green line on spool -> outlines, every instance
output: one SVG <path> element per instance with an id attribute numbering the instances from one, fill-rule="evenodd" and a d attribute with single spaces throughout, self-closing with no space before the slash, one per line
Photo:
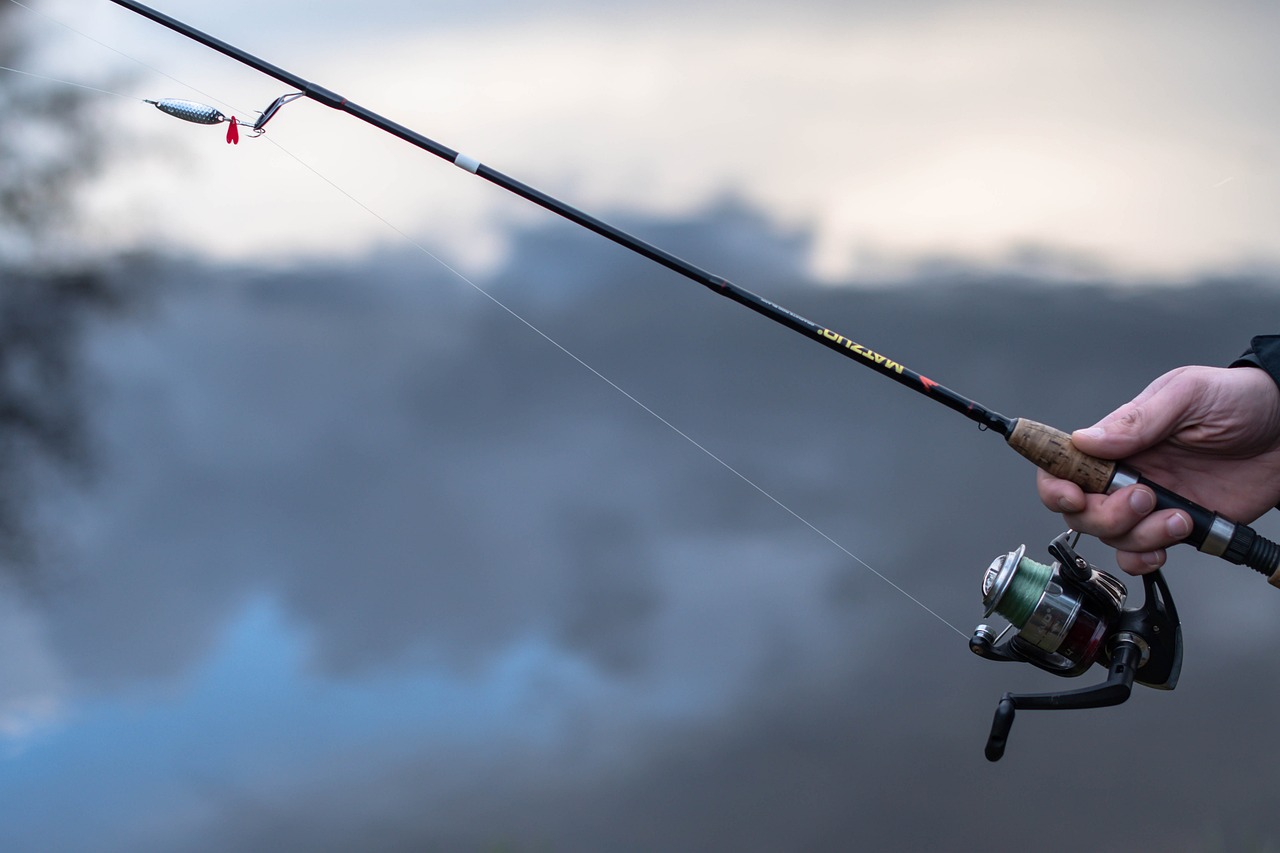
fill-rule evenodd
<path id="1" fill-rule="evenodd" d="M 1024 556 L 1019 562 L 1005 592 L 995 606 L 996 611 L 1016 627 L 1020 629 L 1024 626 L 1039 602 L 1053 574 L 1053 568 Z"/>

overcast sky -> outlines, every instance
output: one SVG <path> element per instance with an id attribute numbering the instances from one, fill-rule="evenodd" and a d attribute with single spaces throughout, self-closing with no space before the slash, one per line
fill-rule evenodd
<path id="1" fill-rule="evenodd" d="M 104 248 L 152 247 L 164 260 L 114 267 L 151 297 L 88 328 L 74 355 L 91 382 L 92 480 L 32 495 L 45 537 L 39 583 L 0 585 L 0 846 L 13 849 L 376 850 L 982 849 L 1033 836 L 1042 850 L 1255 849 L 1280 844 L 1268 807 L 1276 752 L 1275 593 L 1250 572 L 1180 549 L 1168 570 L 1188 640 L 1182 684 L 1170 695 L 1142 689 L 1121 709 L 1019 716 L 1005 763 L 989 766 L 981 750 L 1000 693 L 1076 687 L 1027 668 L 978 660 L 966 648 L 988 562 L 1024 541 L 1039 558 L 1061 522 L 1035 503 L 1031 471 L 994 436 L 639 258 L 319 105 L 289 105 L 264 139 L 226 147 L 220 130 L 186 125 L 123 99 L 107 132 L 134 145 L 88 208 L 87 222 Z M 1264 4 L 672 4 L 174 3 L 163 8 L 822 321 L 1001 411 L 1070 428 L 1089 423 L 1179 363 L 1227 364 L 1280 310 L 1273 277 L 1228 274 L 1274 260 L 1272 10 Z M 105 2 L 41 5 L 79 29 L 243 110 L 263 107 L 280 89 Z M 40 69 L 145 96 L 203 97 L 36 17 L 49 42 Z M 845 548 L 836 547 L 400 237 L 289 155 L 295 155 L 443 258 Z M 830 288 L 891 277 L 903 286 Z"/>
<path id="2" fill-rule="evenodd" d="M 598 212 L 690 213 L 727 196 L 744 198 L 778 222 L 814 229 L 808 268 L 824 278 L 870 277 L 909 269 L 921 256 L 960 256 L 989 263 L 1034 263 L 1063 275 L 1101 267 L 1128 278 L 1181 277 L 1280 259 L 1275 100 L 1280 61 L 1270 43 L 1280 10 L 1267 3 L 942 2 L 890 3 L 521 3 L 209 3 L 173 0 L 163 10 L 579 206 Z M 219 130 L 183 125 L 136 102 L 120 101 L 114 123 L 135 137 L 179 146 L 183 156 L 158 160 L 141 150 L 100 189 L 104 241 L 161 241 L 221 257 L 278 259 L 282 254 L 353 253 L 399 238 L 292 159 L 291 153 L 402 229 L 475 270 L 499 264 L 509 223 L 542 215 L 432 158 L 316 104 L 294 104 L 271 125 L 271 140 L 227 148 Z M 48 2 L 40 6 L 131 59 L 62 30 L 44 60 L 49 70 L 100 83 L 110 68 L 137 73 L 122 89 L 139 97 L 189 96 L 250 117 L 279 94 L 282 86 L 105 1 L 97 3 Z"/>

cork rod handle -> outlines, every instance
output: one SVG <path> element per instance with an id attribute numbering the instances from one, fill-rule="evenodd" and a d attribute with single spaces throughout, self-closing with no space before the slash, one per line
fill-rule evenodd
<path id="1" fill-rule="evenodd" d="M 1035 421 L 1019 418 L 1007 439 L 1008 444 L 1024 457 L 1040 468 L 1056 477 L 1074 482 L 1088 493 L 1106 493 L 1116 469 L 1116 462 L 1099 459 L 1081 452 L 1071 443 L 1070 436 L 1065 432 Z"/>
<path id="2" fill-rule="evenodd" d="M 1125 473 L 1153 490 L 1157 498 L 1157 509 L 1177 508 L 1186 512 L 1192 519 L 1193 531 L 1186 541 L 1201 550 L 1234 563 L 1246 565 L 1267 576 L 1271 585 L 1280 588 L 1280 545 L 1256 534 L 1252 528 L 1223 519 L 1211 511 L 1131 471 Z M 1075 483 L 1088 493 L 1107 493 L 1116 474 L 1117 464 L 1085 454 L 1072 445 L 1069 434 L 1044 424 L 1024 419 L 1017 419 L 1007 441 L 1018 453 L 1052 475 Z"/>

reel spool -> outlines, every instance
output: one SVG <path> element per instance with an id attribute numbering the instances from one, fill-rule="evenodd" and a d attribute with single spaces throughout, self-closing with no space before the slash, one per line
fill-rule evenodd
<path id="1" fill-rule="evenodd" d="M 1112 706 L 1128 700 L 1133 682 L 1168 691 L 1175 688 L 1182 664 L 1182 638 L 1179 620 L 1168 585 L 1159 570 L 1143 576 L 1145 599 L 1140 608 L 1126 609 L 1127 588 L 1120 580 L 1090 564 L 1073 550 L 1080 534 L 1068 530 L 1054 539 L 1047 549 L 1056 561 L 1048 566 L 1025 556 L 1025 545 L 995 560 L 984 574 L 982 586 L 985 617 L 997 612 L 1010 623 L 998 636 L 987 624 L 978 625 L 969 643 L 972 652 L 990 660 L 1024 662 L 1061 677 L 1078 677 L 1096 663 L 1108 669 L 1107 680 L 1092 687 L 1056 693 L 1032 694 L 1005 693 L 998 704 L 984 755 L 992 762 L 1003 756 L 1016 709 L 1050 710 Z"/>

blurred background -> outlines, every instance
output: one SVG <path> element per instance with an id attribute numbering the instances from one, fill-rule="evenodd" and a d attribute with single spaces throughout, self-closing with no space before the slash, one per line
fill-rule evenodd
<path id="1" fill-rule="evenodd" d="M 1179 548 L 1166 571 L 1182 616 L 1187 658 L 1176 692 L 1137 691 L 1126 706 L 1079 713 L 1020 715 L 1003 763 L 986 763 L 982 749 L 999 694 L 1076 687 L 1028 667 L 998 666 L 967 651 L 987 564 L 1022 542 L 1040 559 L 1062 522 L 1037 504 L 1030 467 L 968 421 L 592 235 L 350 118 L 303 100 L 284 108 L 263 138 L 226 146 L 222 130 L 175 122 L 140 99 L 187 97 L 251 120 L 282 88 L 113 4 L 0 0 L 0 839 L 8 850 L 974 850 L 1016 844 L 1042 850 L 1275 850 L 1280 836 L 1269 816 L 1280 692 L 1274 677 L 1278 598 L 1255 573 Z M 585 2 L 164 2 L 156 6 L 835 329 L 1001 411 L 1070 429 L 1090 424 L 1173 366 L 1228 363 L 1280 316 L 1276 9 L 1262 3 L 857 3 Z M 510 314 L 512 310 L 722 460 L 729 471 Z M 1080 549 L 1109 569 L 1111 552 L 1087 540 Z"/>

